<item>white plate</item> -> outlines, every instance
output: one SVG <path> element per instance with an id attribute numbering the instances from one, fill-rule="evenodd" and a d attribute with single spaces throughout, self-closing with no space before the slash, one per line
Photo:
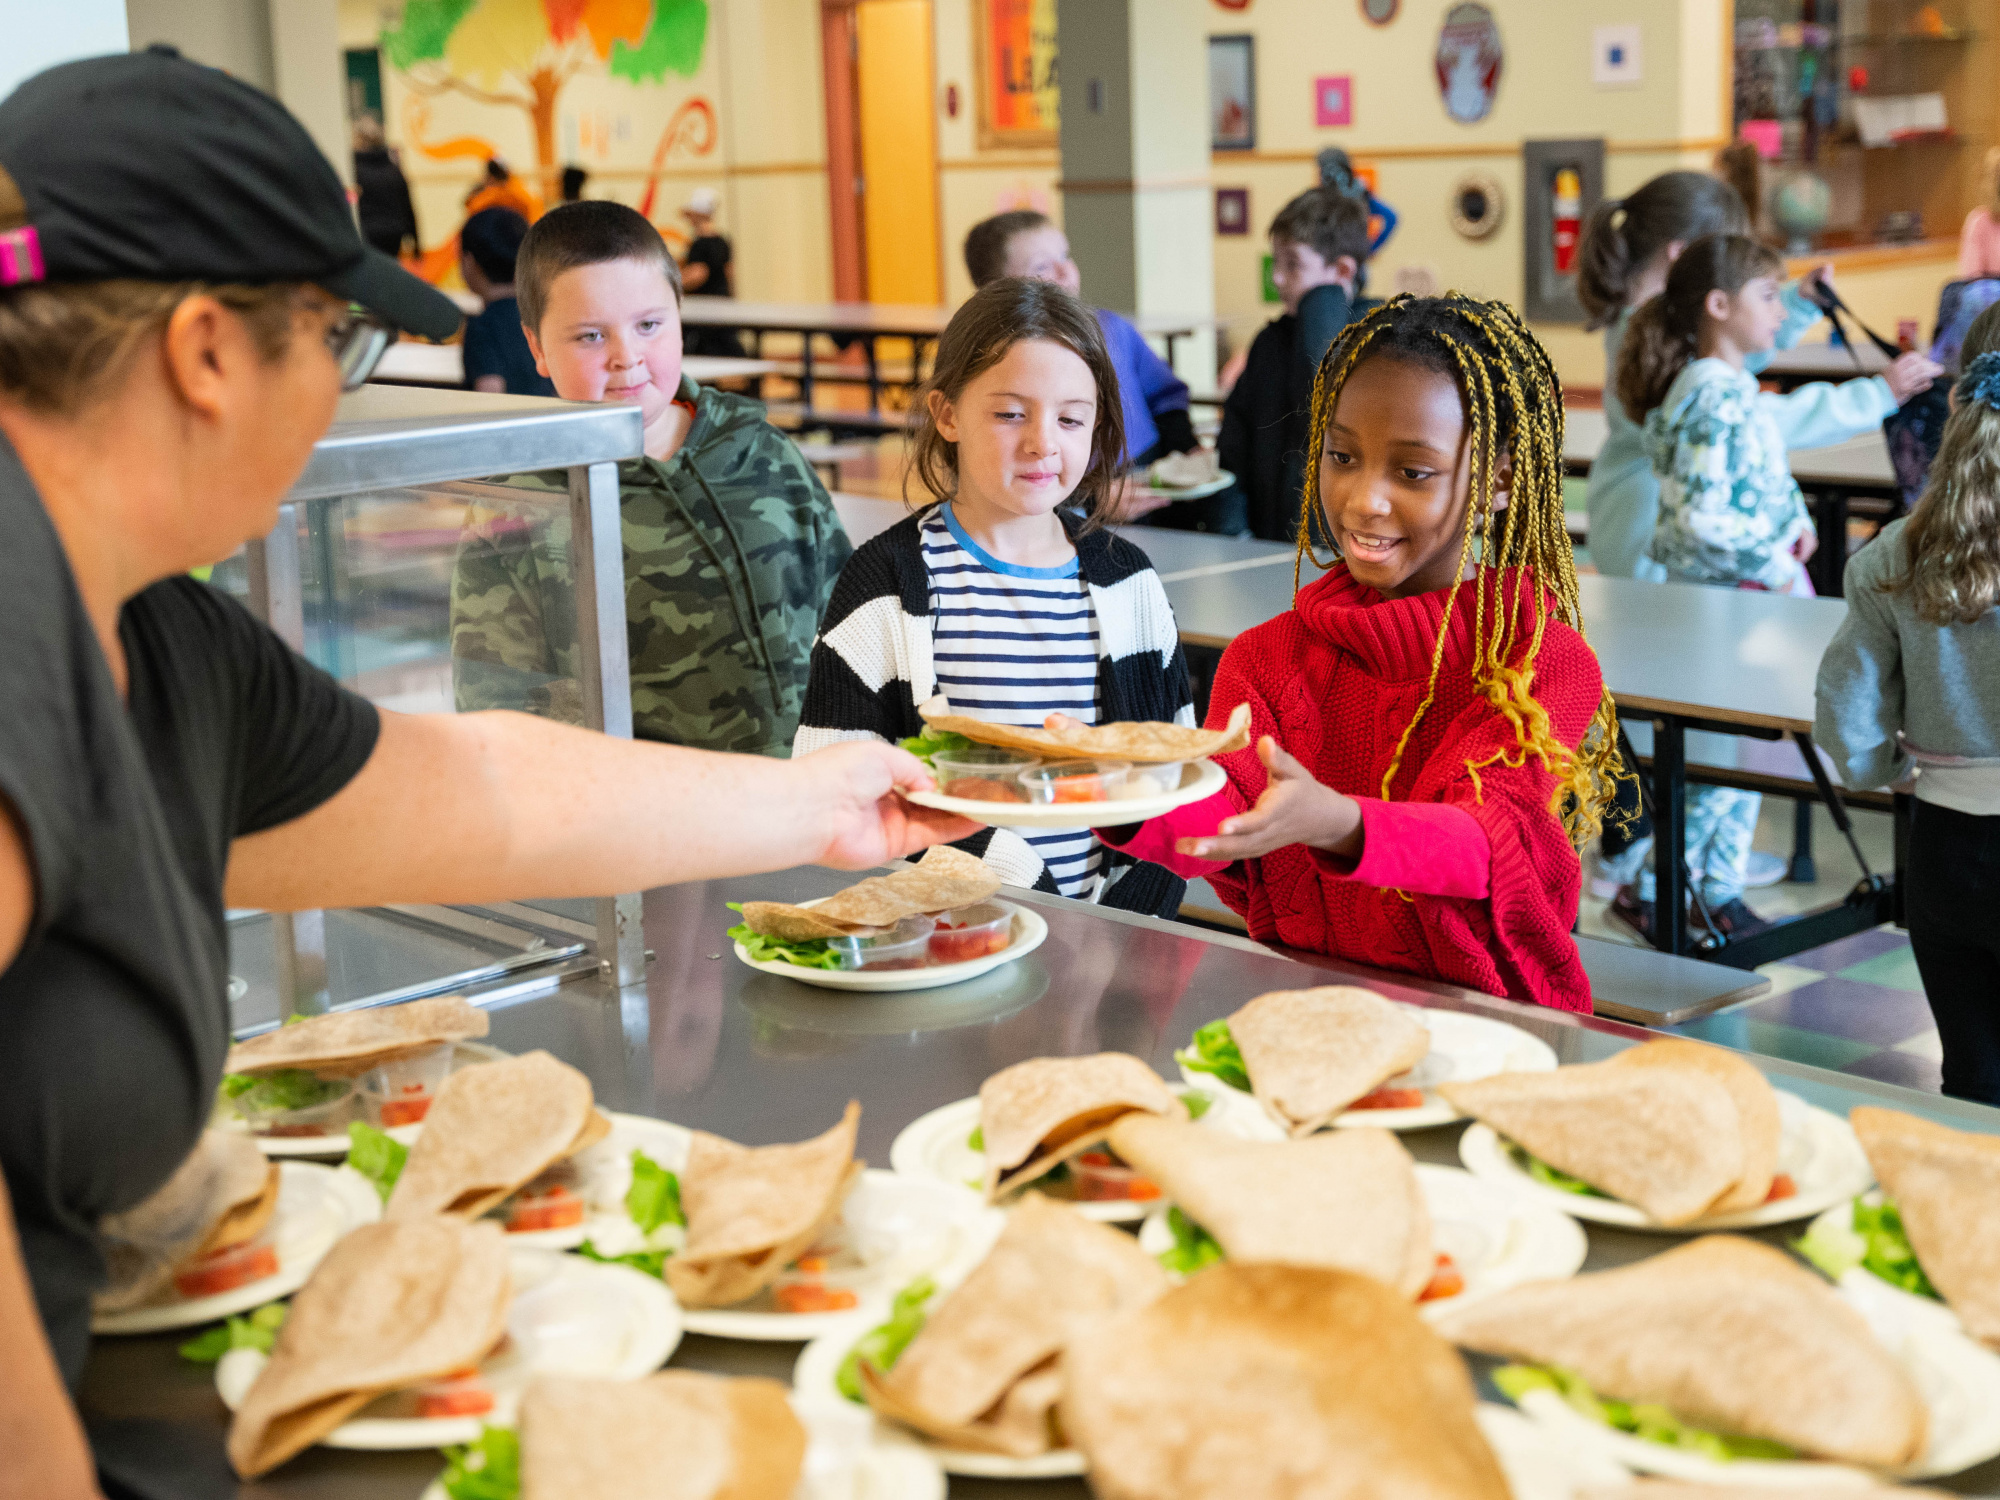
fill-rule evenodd
<path id="1" fill-rule="evenodd" d="M 890 1157 L 892 1170 L 911 1179 L 948 1183 L 984 1196 L 984 1155 L 970 1147 L 967 1141 L 980 1122 L 980 1100 L 975 1096 L 934 1109 L 911 1123 L 892 1142 Z M 1198 1123 L 1234 1136 L 1252 1138 L 1263 1113 L 1253 1102 L 1247 1106 L 1239 1101 L 1218 1100 Z M 1145 1218 L 1160 1200 L 1069 1201 L 1069 1205 L 1088 1218 L 1104 1223 L 1135 1223 Z"/>
<path id="2" fill-rule="evenodd" d="M 1207 759 L 1186 762 L 1181 786 L 1177 791 L 1152 797 L 1097 802 L 1036 804 L 995 802 L 949 797 L 940 792 L 903 793 L 907 800 L 921 806 L 950 812 L 989 826 L 1044 830 L 1064 830 L 1140 823 L 1179 807 L 1201 801 L 1223 790 L 1227 779 L 1221 768 Z"/>
<path id="3" fill-rule="evenodd" d="M 781 960 L 753 961 L 742 943 L 733 944 L 737 960 L 760 972 L 824 988 L 880 993 L 930 989 L 973 979 L 1027 955 L 1040 946 L 1048 936 L 1047 922 L 1034 910 L 1006 902 L 996 902 L 1013 913 L 1012 940 L 1006 949 L 962 962 L 911 969 L 837 970 L 810 968 Z"/>
<path id="4" fill-rule="evenodd" d="M 1227 470 L 1219 470 L 1215 478 L 1196 485 L 1186 486 L 1170 486 L 1147 481 L 1143 487 L 1147 492 L 1177 501 L 1203 498 L 1220 492 L 1236 482 L 1235 476 Z"/>
<path id="5" fill-rule="evenodd" d="M 933 1454 L 905 1433 L 873 1423 L 867 1412 L 807 1405 L 794 1399 L 793 1408 L 807 1430 L 808 1444 L 800 1480 L 790 1500 L 944 1500 L 946 1489 L 944 1473 Z M 426 1488 L 419 1500 L 447 1500 L 441 1477 Z"/>
<path id="6" fill-rule="evenodd" d="M 928 1274 L 942 1284 L 953 1284 L 985 1257 L 1005 1223 L 1004 1213 L 984 1207 L 978 1194 L 962 1186 L 868 1169 L 843 1202 L 840 1235 L 868 1268 L 854 1288 L 860 1300 L 857 1308 L 825 1313 L 787 1313 L 771 1310 L 767 1293 L 735 1307 L 688 1309 L 683 1316 L 689 1331 L 724 1338 L 764 1341 L 804 1341 L 855 1318 L 867 1318 L 869 1327 L 886 1319 L 894 1295 L 911 1281 Z"/>
<path id="7" fill-rule="evenodd" d="M 1483 1401 L 1475 1409 L 1475 1420 L 1504 1473 L 1513 1500 L 1573 1500 L 1582 1494 L 1621 1489 L 1632 1481 L 1629 1469 L 1593 1451 L 1565 1446 L 1552 1439 L 1547 1430 L 1511 1407 Z"/>
<path id="8" fill-rule="evenodd" d="M 346 1157 L 351 1140 L 344 1128 L 337 1134 L 305 1137 L 253 1137 L 260 1150 L 268 1157 L 276 1159 L 301 1158 L 336 1159 Z M 510 1055 L 488 1044 L 465 1041 L 457 1044 L 453 1061 L 453 1069 L 503 1059 Z M 219 1100 L 210 1122 L 210 1127 L 249 1135 L 247 1123 Z M 406 1146 L 413 1144 L 423 1131 L 420 1122 L 412 1125 L 392 1127 L 384 1131 L 390 1138 Z"/>
<path id="9" fill-rule="evenodd" d="M 573 1158 L 586 1204 L 586 1217 L 582 1224 L 566 1228 L 510 1233 L 508 1243 L 552 1249 L 573 1249 L 589 1239 L 605 1254 L 621 1254 L 643 1248 L 643 1243 L 623 1204 L 631 1183 L 631 1152 L 637 1148 L 667 1170 L 678 1173 L 685 1167 L 690 1138 L 688 1128 L 653 1118 L 606 1111 L 613 1129 L 606 1138 Z"/>
<path id="10" fill-rule="evenodd" d="M 1557 1066 L 1556 1056 L 1548 1045 L 1521 1028 L 1503 1021 L 1449 1010 L 1415 1008 L 1414 1017 L 1432 1033 L 1432 1051 L 1413 1068 L 1382 1083 L 1381 1088 L 1422 1088 L 1425 1102 L 1416 1108 L 1349 1110 L 1331 1122 L 1337 1129 L 1368 1126 L 1396 1131 L 1425 1129 L 1450 1124 L 1463 1117 L 1434 1088 L 1446 1081 L 1467 1081 L 1505 1072 L 1549 1072 Z M 1181 1076 L 1188 1085 L 1213 1096 L 1254 1100 L 1254 1096 L 1224 1083 L 1213 1074 L 1181 1065 Z M 1269 1128 L 1254 1132 L 1255 1138 L 1284 1139 L 1290 1134 L 1259 1106 L 1257 1111 Z"/>
<path id="11" fill-rule="evenodd" d="M 1944 1302 L 1908 1292 L 1878 1277 L 1863 1267 L 1856 1266 L 1843 1273 L 1838 1284 L 1858 1299 L 1887 1299 L 1887 1304 L 1901 1307 L 1905 1318 L 1938 1320 L 1943 1327 L 1962 1332 L 1963 1326 L 1956 1313 Z M 1828 1227 L 1851 1232 L 1854 1199 L 1835 1205 L 1816 1217 L 1805 1233 L 1808 1237 L 1823 1234 Z M 1878 1208 L 1885 1196 L 1878 1188 L 1860 1196 L 1859 1201 Z"/>
<path id="12" fill-rule="evenodd" d="M 2000 1356 L 1931 1316 L 1910 1317 L 1904 1304 L 1916 1299 L 1882 1297 L 1875 1294 L 1894 1290 L 1865 1274 L 1857 1287 L 1844 1280 L 1839 1291 L 1867 1319 L 1873 1331 L 1909 1370 L 1929 1410 L 1930 1434 L 1924 1455 L 1909 1468 L 1895 1472 L 1898 1478 L 1932 1478 L 1955 1474 L 2000 1454 Z M 1866 1487 L 1875 1480 L 1869 1470 L 1818 1461 L 1737 1460 L 1725 1463 L 1625 1434 L 1578 1413 L 1552 1391 L 1534 1391 L 1523 1397 L 1520 1408 L 1567 1448 L 1611 1458 L 1634 1470 L 1695 1482 L 1813 1489 L 1817 1492 Z"/>
<path id="13" fill-rule="evenodd" d="M 511 1344 L 481 1365 L 481 1375 L 496 1397 L 495 1410 L 481 1416 L 425 1419 L 358 1415 L 319 1441 L 325 1447 L 365 1450 L 421 1449 L 476 1441 L 484 1425 L 512 1425 L 526 1383 L 536 1374 L 565 1374 L 617 1380 L 635 1380 L 661 1367 L 672 1354 L 682 1335 L 680 1309 L 659 1280 L 623 1266 L 605 1265 L 545 1250 L 513 1248 L 509 1255 L 515 1290 L 507 1321 Z M 217 1366 L 216 1386 L 225 1404 L 235 1411 L 269 1359 L 261 1350 L 241 1349 L 229 1352 Z"/>
<path id="14" fill-rule="evenodd" d="M 309 1163 L 281 1162 L 279 1196 L 269 1231 L 275 1237 L 279 1263 L 278 1273 L 232 1290 L 196 1299 L 181 1298 L 169 1287 L 163 1300 L 120 1313 L 92 1317 L 92 1332 L 106 1335 L 137 1334 L 192 1327 L 244 1312 L 297 1291 L 334 1243 L 352 1229 L 380 1218 L 382 1202 L 372 1184 L 351 1169 Z"/>
<path id="15" fill-rule="evenodd" d="M 1851 1127 L 1844 1120 L 1781 1089 L 1777 1091 L 1782 1125 L 1779 1170 L 1790 1175 L 1797 1189 L 1795 1196 L 1729 1214 L 1710 1215 L 1678 1226 L 1663 1226 L 1642 1208 L 1619 1200 L 1567 1192 L 1538 1182 L 1517 1164 L 1501 1137 L 1483 1122 L 1469 1125 L 1458 1143 L 1462 1162 L 1475 1176 L 1508 1186 L 1579 1219 L 1638 1230 L 1674 1234 L 1699 1234 L 1719 1230 L 1770 1226 L 1812 1217 L 1834 1204 L 1849 1200 L 1873 1184 L 1873 1173 Z"/>
<path id="16" fill-rule="evenodd" d="M 1420 1314 L 1434 1319 L 1477 1299 L 1526 1281 L 1570 1278 L 1581 1268 L 1588 1249 L 1584 1230 L 1574 1219 L 1492 1184 L 1482 1182 L 1460 1169 L 1419 1163 L 1414 1167 L 1431 1217 L 1434 1248 L 1449 1255 L 1466 1284 L 1463 1293 L 1419 1304 Z M 1149 1215 L 1138 1234 L 1140 1247 L 1156 1257 L 1171 1249 L 1174 1243 L 1164 1207 Z"/>
<path id="17" fill-rule="evenodd" d="M 945 1447 L 881 1419 L 843 1397 L 835 1384 L 839 1367 L 856 1341 L 885 1319 L 849 1314 L 806 1346 L 793 1369 L 794 1400 L 799 1410 L 826 1409 L 855 1413 L 866 1417 L 878 1432 L 893 1432 L 907 1436 L 927 1450 L 948 1474 L 1001 1479 L 1037 1479 L 1071 1477 L 1085 1473 L 1087 1465 L 1081 1452 L 1067 1447 L 1026 1458 Z"/>

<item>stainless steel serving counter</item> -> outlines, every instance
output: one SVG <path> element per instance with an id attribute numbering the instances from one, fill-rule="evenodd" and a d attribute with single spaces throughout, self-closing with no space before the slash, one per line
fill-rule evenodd
<path id="1" fill-rule="evenodd" d="M 936 991 L 874 997 L 827 991 L 755 973 L 736 961 L 723 934 L 735 919 L 724 903 L 749 899 L 803 900 L 839 889 L 855 877 L 806 868 L 782 874 L 660 889 L 644 896 L 644 941 L 657 955 L 644 986 L 617 992 L 577 983 L 493 1010 L 491 1042 L 514 1052 L 543 1047 L 588 1072 L 604 1106 L 662 1117 L 755 1145 L 800 1140 L 828 1128 L 850 1097 L 863 1102 L 859 1154 L 884 1166 L 893 1136 L 924 1111 L 974 1093 L 992 1071 L 1030 1057 L 1123 1049 L 1175 1076 L 1171 1054 L 1199 1024 L 1225 1016 L 1262 991 L 1346 980 L 1362 982 L 1399 1001 L 1502 1017 L 1543 1038 L 1565 1064 L 1601 1059 L 1647 1037 L 1639 1027 L 1551 1012 L 1308 955 L 1287 956 L 1234 937 L 1009 891 L 1006 898 L 1035 904 L 1049 920 L 1050 936 L 1039 952 L 975 982 Z M 147 1477 L 147 1494 L 181 1500 L 414 1500 L 442 1465 L 434 1453 L 374 1454 L 312 1450 L 256 1484 L 235 1486 L 220 1456 L 226 1416 L 208 1371 L 177 1360 L 178 1335 L 98 1340 L 80 1399 L 101 1440 Z M 1958 1128 L 2000 1133 L 2000 1111 L 1753 1055 L 1773 1082 L 1837 1114 L 1863 1102 L 1903 1109 Z M 672 1365 L 788 1379 L 799 1345 L 736 1343 L 689 1335 Z M 1082 1500 L 1081 1481 L 1012 1482 L 952 1479 L 953 1500 Z M 1589 1226 L 1589 1270 L 1622 1263 L 1676 1244 L 1677 1240 Z M 1455 1165 L 1458 1125 L 1403 1136 L 1419 1160 Z M 2000 1496 L 2000 1459 L 1939 1486 L 1958 1493 Z M 1797 1225 L 1765 1235 L 1776 1244 L 1801 1231 Z"/>

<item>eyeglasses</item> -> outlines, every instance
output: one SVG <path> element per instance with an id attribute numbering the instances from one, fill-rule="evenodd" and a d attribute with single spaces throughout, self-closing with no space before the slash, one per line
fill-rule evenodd
<path id="1" fill-rule="evenodd" d="M 366 309 L 351 304 L 326 328 L 326 341 L 340 371 L 342 392 L 355 392 L 367 381 L 387 348 L 398 339 L 398 331 Z"/>

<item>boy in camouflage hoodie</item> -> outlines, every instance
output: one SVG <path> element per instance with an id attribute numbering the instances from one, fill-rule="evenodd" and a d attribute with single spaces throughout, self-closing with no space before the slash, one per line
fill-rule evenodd
<path id="1" fill-rule="evenodd" d="M 817 622 L 851 547 L 823 486 L 789 441 L 767 423 L 757 402 L 698 386 L 682 377 L 678 269 L 655 229 L 632 208 L 590 199 L 553 210 L 532 227 L 519 252 L 516 289 L 535 362 L 567 400 L 635 403 L 645 417 L 644 457 L 619 465 L 635 735 L 718 751 L 787 755 L 796 729 Z M 455 697 L 460 710 L 516 708 L 574 721 L 580 719 L 568 520 L 563 510 L 527 504 L 475 507 L 460 543 L 450 597 Z M 562 476 L 526 476 L 510 481 L 518 487 L 562 489 Z"/>

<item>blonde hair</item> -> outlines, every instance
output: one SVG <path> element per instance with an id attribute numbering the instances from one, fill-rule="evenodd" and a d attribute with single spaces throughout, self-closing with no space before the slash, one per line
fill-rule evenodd
<path id="1" fill-rule="evenodd" d="M 1938 626 L 1975 623 L 2000 603 L 2000 353 L 1977 354 L 1968 346 L 1967 369 L 1957 385 L 1957 407 L 1948 419 L 1924 489 L 1902 532 L 1906 568 L 1878 586 L 1883 593 L 1906 593 L 1919 618 Z"/>
<path id="2" fill-rule="evenodd" d="M 1551 617 L 1583 634 L 1573 551 L 1565 523 L 1562 489 L 1563 413 L 1560 382 L 1547 352 L 1512 308 L 1455 294 L 1432 298 L 1397 297 L 1344 330 L 1321 362 L 1314 386 L 1309 454 L 1313 455 L 1299 529 L 1294 593 L 1306 559 L 1324 571 L 1340 559 L 1317 494 L 1318 457 L 1343 386 L 1363 360 L 1379 355 L 1408 359 L 1444 374 L 1458 385 L 1471 443 L 1472 474 L 1457 571 L 1444 606 L 1424 695 L 1400 736 L 1380 788 L 1387 800 L 1412 735 L 1435 699 L 1447 639 L 1465 575 L 1480 542 L 1473 594 L 1473 678 L 1476 689 L 1513 728 L 1515 745 L 1467 766 L 1478 792 L 1480 769 L 1496 763 L 1519 769 L 1532 756 L 1558 781 L 1549 808 L 1578 848 L 1598 834 L 1619 772 L 1615 709 L 1605 691 L 1576 751 L 1555 736 L 1547 709 L 1531 693 L 1535 667 Z M 1503 458 L 1512 464 L 1505 512 L 1494 510 L 1495 475 Z M 1533 631 L 1524 642 L 1519 636 L 1524 591 L 1532 595 Z M 1314 532 L 1332 555 L 1319 559 Z"/>

